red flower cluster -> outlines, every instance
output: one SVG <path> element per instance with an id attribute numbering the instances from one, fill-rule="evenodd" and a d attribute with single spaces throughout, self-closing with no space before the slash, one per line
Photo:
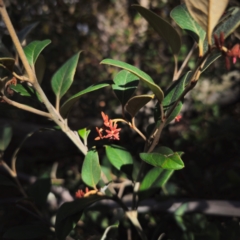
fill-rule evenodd
<path id="1" fill-rule="evenodd" d="M 75 194 L 75 197 L 78 198 L 83 198 L 85 194 L 89 192 L 89 190 L 86 186 L 85 191 L 84 193 L 84 191 L 79 189 Z"/>
<path id="2" fill-rule="evenodd" d="M 180 122 L 180 121 L 182 117 L 181 115 L 177 115 L 175 118 L 175 122 Z"/>
<path id="3" fill-rule="evenodd" d="M 214 35 L 215 44 L 217 48 L 221 51 L 222 51 L 222 53 L 225 57 L 225 61 L 226 67 L 229 71 L 230 67 L 230 58 L 232 58 L 233 65 L 234 64 L 235 64 L 237 60 L 237 58 L 240 58 L 240 45 L 239 43 L 234 45 L 231 49 L 226 48 L 224 45 L 224 34 L 225 33 L 221 32 L 219 37 L 218 39 L 217 35 Z"/>
<path id="4" fill-rule="evenodd" d="M 97 131 L 99 136 L 94 139 L 97 140 L 98 140 L 106 138 L 113 140 L 120 140 L 119 135 L 119 131 L 120 133 L 121 128 L 117 128 L 117 126 L 116 122 L 113 123 L 111 119 L 109 119 L 108 115 L 105 115 L 102 111 L 101 113 L 103 120 L 104 124 L 103 128 L 100 128 L 96 127 L 96 131 Z"/>

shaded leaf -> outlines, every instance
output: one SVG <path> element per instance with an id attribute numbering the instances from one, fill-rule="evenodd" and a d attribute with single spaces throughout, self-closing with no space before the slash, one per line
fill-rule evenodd
<path id="1" fill-rule="evenodd" d="M 173 153 L 168 155 L 164 155 L 159 153 L 155 153 L 155 152 L 153 153 L 140 153 L 140 158 L 144 161 L 156 167 L 160 167 L 164 169 L 168 169 L 177 170 L 182 169 L 184 166 L 184 164 L 180 157 L 178 153 Z"/>
<path id="2" fill-rule="evenodd" d="M 11 72 L 12 72 L 13 68 L 15 64 L 15 60 L 14 58 L 10 58 L 4 57 L 5 58 L 0 58 L 0 65 L 1 65 L 3 66 Z"/>
<path id="3" fill-rule="evenodd" d="M 137 87 L 139 82 L 139 78 L 135 75 L 125 70 L 121 70 L 114 78 L 114 84 L 112 85 L 112 89 L 113 89 L 117 97 L 123 106 L 124 106 L 129 99 L 133 94 L 135 91 Z"/>
<path id="4" fill-rule="evenodd" d="M 76 200 L 72 202 L 67 202 L 61 205 L 57 212 L 56 219 L 55 227 L 56 233 L 58 240 L 65 240 L 66 237 L 74 227 L 75 227 L 83 212 L 87 207 L 96 202 L 107 198 L 106 196 L 100 196 L 96 194 L 87 197 L 81 198 Z"/>
<path id="5" fill-rule="evenodd" d="M 17 35 L 18 37 L 20 42 L 22 43 L 26 38 L 29 33 L 37 26 L 39 22 L 34 22 L 36 23 L 33 23 L 29 25 L 28 25 L 18 32 Z"/>
<path id="6" fill-rule="evenodd" d="M 6 239 L 12 239 L 10 240 L 19 239 L 23 240 L 27 239 L 31 240 L 33 239 L 37 239 L 48 236 L 51 232 L 48 226 L 40 223 L 37 224 L 25 225 L 20 226 L 16 226 L 9 229 L 4 233 L 3 238 Z"/>
<path id="7" fill-rule="evenodd" d="M 220 0 L 222 1 L 216 0 L 197 0 L 199 1 L 193 0 L 185 0 L 186 5 L 188 10 L 191 15 L 205 31 L 207 33 L 207 37 L 208 43 L 210 46 L 212 43 L 212 33 L 214 28 L 217 24 L 219 20 L 224 12 L 228 4 L 228 0 Z"/>
<path id="8" fill-rule="evenodd" d="M 106 154 L 109 160 L 114 167 L 119 170 L 125 166 L 123 165 L 127 165 L 128 166 L 133 164 L 133 159 L 130 153 L 124 148 L 120 146 L 116 145 L 107 145 L 105 146 L 106 150 Z"/>
<path id="9" fill-rule="evenodd" d="M 14 181 L 5 176 L 1 175 L 0 176 L 0 185 L 2 186 L 13 187 L 18 189 L 18 187 Z"/>
<path id="10" fill-rule="evenodd" d="M 132 7 L 136 9 L 148 22 L 160 36 L 166 40 L 166 41 L 170 46 L 174 55 L 177 55 L 179 52 L 181 45 L 181 39 L 178 33 L 172 26 L 172 25 L 153 12 L 139 5 L 135 4 L 133 4 Z"/>
<path id="11" fill-rule="evenodd" d="M 28 190 L 28 196 L 34 201 L 36 205 L 40 206 L 44 206 L 46 203 L 48 194 L 49 194 L 51 187 L 51 179 L 49 178 L 41 178 L 37 180 L 36 181 Z"/>
<path id="12" fill-rule="evenodd" d="M 148 102 L 154 98 L 154 95 L 137 95 L 139 96 L 135 96 L 130 99 L 129 100 L 126 105 L 126 109 L 131 116 L 134 117 L 141 108 L 145 106 Z"/>
<path id="13" fill-rule="evenodd" d="M 202 28 L 192 17 L 189 13 L 187 8 L 185 4 L 182 4 L 177 6 L 171 11 L 170 15 L 174 20 L 181 28 L 189 33 L 198 44 L 199 46 L 199 55 L 202 56 L 203 54 L 203 45 L 206 34 L 206 33 Z"/>
<path id="14" fill-rule="evenodd" d="M 215 31 L 214 29 L 214 34 L 217 34 L 215 35 L 220 36 L 221 31 L 222 32 L 224 33 L 224 37 L 227 38 L 240 24 L 240 8 L 235 7 L 230 9 L 224 14 L 223 19 L 216 27 Z M 206 52 L 208 48 L 208 43 L 206 39 L 204 42 L 204 52 Z M 225 19 L 225 15 L 227 16 Z M 212 40 L 213 42 L 213 38 L 212 36 Z"/>
<path id="15" fill-rule="evenodd" d="M 218 52 L 215 52 L 211 54 L 209 58 L 208 56 L 208 58 L 204 64 L 203 69 L 202 67 L 201 73 L 202 73 L 215 61 L 220 57 L 221 57 L 222 53 Z"/>
<path id="16" fill-rule="evenodd" d="M 140 80 L 141 80 L 146 83 L 146 84 L 153 92 L 156 96 L 160 103 L 163 100 L 164 96 L 163 92 L 159 86 L 155 84 L 152 78 L 147 74 L 134 66 L 131 65 L 121 61 L 110 59 L 106 59 L 100 62 L 102 63 L 99 64 L 106 64 L 122 68 L 134 74 L 140 78 Z"/>
<path id="17" fill-rule="evenodd" d="M 4 124 L 0 126 L 0 151 L 5 151 L 9 144 L 12 138 L 12 127 L 8 124 Z"/>
<path id="18" fill-rule="evenodd" d="M 46 63 L 45 59 L 42 54 L 40 54 L 37 59 L 35 63 L 35 71 L 37 79 L 39 83 L 40 85 L 41 83 L 42 82 L 46 67 Z"/>
<path id="19" fill-rule="evenodd" d="M 33 67 L 39 55 L 44 48 L 52 42 L 49 40 L 44 40 L 42 41 L 34 41 L 30 43 L 25 47 L 24 48 L 24 52 L 28 61 L 29 64 Z"/>
<path id="20" fill-rule="evenodd" d="M 101 175 L 101 168 L 99 162 L 98 152 L 95 150 L 90 150 L 85 157 L 84 160 L 81 173 L 82 173 L 82 179 L 86 185 L 87 185 L 95 189 L 96 189 L 96 186 L 100 179 Z"/>
<path id="21" fill-rule="evenodd" d="M 80 53 L 79 51 L 77 54 L 76 54 L 72 57 L 66 62 L 56 71 L 51 80 L 51 83 L 52 89 L 56 96 L 58 102 L 61 99 L 64 94 L 65 94 L 72 84 L 76 69 Z"/>
<path id="22" fill-rule="evenodd" d="M 61 107 L 60 110 L 61 115 L 65 118 L 69 112 L 76 101 L 83 95 L 90 92 L 95 91 L 104 87 L 108 86 L 114 82 L 111 81 L 105 81 L 93 85 L 81 91 L 74 95 L 65 102 L 64 103 Z"/>

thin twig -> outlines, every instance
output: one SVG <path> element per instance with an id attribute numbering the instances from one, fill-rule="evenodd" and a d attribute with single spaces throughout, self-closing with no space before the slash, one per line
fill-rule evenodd
<path id="1" fill-rule="evenodd" d="M 0 97 L 7 103 L 10 105 L 14 106 L 20 109 L 34 113 L 38 115 L 43 116 L 49 118 L 51 118 L 51 115 L 49 113 L 45 112 L 42 111 L 28 106 L 14 101 L 10 99 L 5 96 Z"/>
<path id="2" fill-rule="evenodd" d="M 180 75 L 181 75 L 183 70 L 187 64 L 189 60 L 197 46 L 197 43 L 195 42 L 192 47 L 187 56 L 184 60 L 180 68 L 175 76 L 173 81 L 175 81 L 179 79 Z"/>

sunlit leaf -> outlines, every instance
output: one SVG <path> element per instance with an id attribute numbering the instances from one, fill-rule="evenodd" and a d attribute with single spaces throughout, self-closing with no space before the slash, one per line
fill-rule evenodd
<path id="1" fill-rule="evenodd" d="M 5 151 L 9 144 L 12 138 L 12 127 L 8 124 L 2 124 L 0 127 L 0 151 Z"/>
<path id="2" fill-rule="evenodd" d="M 157 167 L 154 167 L 146 174 L 142 182 L 140 187 L 140 191 L 143 191 L 148 190 L 151 188 L 159 188 L 163 186 L 168 181 L 172 174 L 173 174 L 174 170 L 168 170 Z"/>
<path id="3" fill-rule="evenodd" d="M 202 56 L 203 54 L 203 45 L 206 34 L 206 33 L 202 28 L 192 17 L 189 13 L 187 8 L 185 4 L 182 4 L 177 6 L 171 11 L 170 15 L 174 20 L 182 29 L 187 31 L 199 45 L 199 55 Z"/>
<path id="4" fill-rule="evenodd" d="M 77 54 L 76 54 L 72 57 L 66 62 L 56 71 L 51 80 L 51 83 L 52 89 L 56 96 L 58 102 L 62 97 L 67 91 L 70 87 L 73 81 L 73 80 L 77 66 L 78 61 L 80 53 L 79 51 Z"/>
<path id="5" fill-rule="evenodd" d="M 130 153 L 124 148 L 120 146 L 116 145 L 107 145 L 105 146 L 106 150 L 106 153 L 107 157 L 111 163 L 116 169 L 121 170 L 125 170 L 125 168 L 132 166 L 133 162 L 133 159 Z"/>
<path id="6" fill-rule="evenodd" d="M 85 157 L 84 160 L 81 173 L 82 173 L 82 179 L 86 185 L 87 185 L 95 189 L 96 189 L 96 186 L 100 179 L 101 173 L 101 168 L 99 162 L 98 152 L 95 150 L 90 150 Z"/>
<path id="7" fill-rule="evenodd" d="M 185 0 L 185 1 L 187 8 L 191 15 L 205 31 L 207 33 L 207 37 L 208 43 L 210 46 L 212 43 L 212 33 L 214 28 L 217 24 L 219 20 L 224 12 L 227 6 L 229 1 L 227 0 L 220 0 L 222 1 L 216 0 L 197 0 L 199 1 L 193 0 Z"/>
<path id="8" fill-rule="evenodd" d="M 147 74 L 134 66 L 131 65 L 121 61 L 110 59 L 105 59 L 99 64 L 106 64 L 122 68 L 134 74 L 140 78 L 140 80 L 141 80 L 146 83 L 147 86 L 152 90 L 159 102 L 162 102 L 164 96 L 163 92 L 159 86 L 155 84 L 152 78 Z"/>
<path id="9" fill-rule="evenodd" d="M 165 169 L 178 170 L 183 168 L 184 166 L 184 164 L 179 155 L 177 152 L 168 155 L 164 155 L 159 153 L 152 152 L 154 153 L 140 153 L 140 158 L 144 161 L 156 167 L 159 167 Z"/>
<path id="10" fill-rule="evenodd" d="M 178 33 L 172 26 L 172 25 L 162 18 L 153 12 L 139 5 L 135 4 L 133 4 L 132 7 L 136 9 L 148 22 L 160 36 L 166 40 L 166 41 L 170 46 L 174 55 L 177 55 L 179 52 L 181 45 L 181 39 Z"/>
<path id="11" fill-rule="evenodd" d="M 79 129 L 78 132 L 79 136 L 85 141 L 83 142 L 86 142 L 89 134 L 90 134 L 91 130 L 87 130 L 87 128 L 82 128 L 84 129 Z"/>
<path id="12" fill-rule="evenodd" d="M 51 41 L 49 40 L 45 40 L 41 41 L 34 41 L 30 43 L 25 47 L 24 48 L 24 52 L 28 61 L 29 64 L 33 67 L 39 55 L 45 47 L 51 43 Z"/>
<path id="13" fill-rule="evenodd" d="M 83 95 L 87 93 L 95 91 L 107 86 L 108 86 L 114 82 L 111 81 L 105 81 L 93 85 L 77 93 L 70 98 L 61 106 L 60 111 L 61 115 L 65 118 L 73 106 L 76 101 Z"/>
<path id="14" fill-rule="evenodd" d="M 125 70 L 121 70 L 114 78 L 114 84 L 112 85 L 112 89 L 113 89 L 117 97 L 123 106 L 124 106 L 129 99 L 133 94 L 135 91 L 137 87 L 139 82 L 139 78 L 135 75 Z"/>
<path id="15" fill-rule="evenodd" d="M 136 96 L 135 96 L 130 99 L 129 100 L 126 105 L 126 109 L 131 116 L 134 117 L 142 107 L 144 107 L 148 102 L 154 98 L 154 95 L 138 95 Z"/>

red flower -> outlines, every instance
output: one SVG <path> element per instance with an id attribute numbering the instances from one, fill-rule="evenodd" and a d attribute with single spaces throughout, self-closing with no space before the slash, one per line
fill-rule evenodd
<path id="1" fill-rule="evenodd" d="M 226 48 L 224 45 L 224 35 L 222 31 L 218 39 L 217 35 L 214 35 L 215 44 L 217 48 L 221 51 L 223 56 L 225 56 L 225 61 L 226 67 L 229 71 L 230 67 L 230 58 L 232 58 L 233 65 L 234 64 L 235 64 L 237 60 L 237 58 L 240 58 L 240 45 L 239 43 L 234 45 L 231 49 Z"/>
<path id="2" fill-rule="evenodd" d="M 84 195 L 89 192 L 89 190 L 86 186 L 85 190 L 85 194 L 84 192 L 84 191 L 79 189 L 75 194 L 75 197 L 78 198 L 83 198 L 84 196 Z"/>
<path id="3" fill-rule="evenodd" d="M 175 117 L 175 122 L 179 122 L 181 120 L 182 116 L 180 115 L 179 115 Z"/>
<path id="4" fill-rule="evenodd" d="M 109 119 L 108 115 L 107 115 L 102 112 L 101 113 L 103 120 L 104 126 L 101 128 L 96 127 L 96 131 L 97 131 L 99 136 L 95 138 L 95 140 L 99 140 L 101 139 L 108 138 L 112 140 L 120 140 L 119 135 L 119 131 L 120 133 L 121 128 L 117 128 L 117 126 L 116 122 L 113 123 L 111 119 Z M 105 136 L 104 134 L 105 132 Z"/>

